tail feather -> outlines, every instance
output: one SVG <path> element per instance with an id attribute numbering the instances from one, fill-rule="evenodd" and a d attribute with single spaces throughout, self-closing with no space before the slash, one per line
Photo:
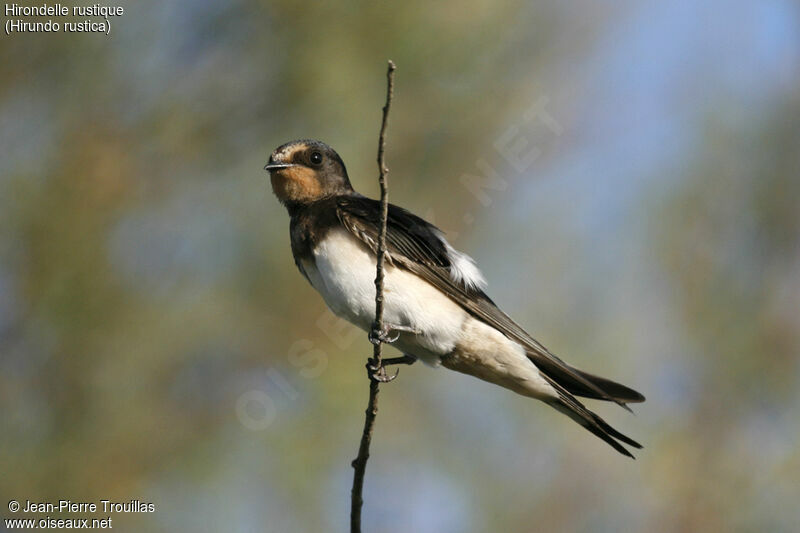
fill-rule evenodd
<path id="1" fill-rule="evenodd" d="M 620 453 L 631 458 L 636 459 L 619 441 L 630 446 L 641 449 L 642 445 L 613 428 L 599 416 L 587 408 L 573 396 L 563 387 L 547 376 L 542 375 L 556 390 L 558 397 L 547 403 L 568 416 L 592 433 L 603 440 Z"/>
<path id="2" fill-rule="evenodd" d="M 630 403 L 637 403 L 645 401 L 644 395 L 626 386 L 608 379 L 579 370 L 556 358 L 560 364 L 547 364 L 547 360 L 534 359 L 529 352 L 529 356 L 536 366 L 551 379 L 555 381 L 571 394 L 582 397 L 615 402 L 630 411 L 625 404 Z"/>
<path id="3" fill-rule="evenodd" d="M 628 403 L 637 403 L 644 402 L 646 398 L 640 393 L 626 386 L 608 379 L 575 369 L 575 371 L 585 379 L 599 388 L 613 399 Z M 568 391 L 576 395 L 591 398 L 595 398 L 595 396 L 590 394 L 590 391 L 585 391 L 571 390 L 567 388 Z"/>

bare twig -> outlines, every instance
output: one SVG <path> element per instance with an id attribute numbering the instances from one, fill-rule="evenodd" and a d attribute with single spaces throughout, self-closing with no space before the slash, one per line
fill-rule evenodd
<path id="1" fill-rule="evenodd" d="M 370 380 L 368 405 L 365 414 L 365 421 L 357 458 L 352 463 L 354 470 L 354 476 L 351 494 L 351 533 L 361 533 L 361 511 L 363 503 L 362 492 L 366 467 L 375 419 L 378 411 L 378 395 L 380 382 L 386 378 L 382 357 L 382 341 L 374 343 L 373 356 L 367 363 L 367 370 Z M 386 248 L 386 232 L 388 208 L 388 196 L 387 169 L 384 162 L 385 136 L 393 93 L 395 64 L 390 59 L 387 71 L 387 90 L 379 138 L 378 157 L 381 211 L 381 225 L 379 235 L 375 284 L 376 290 L 376 306 L 374 330 L 379 332 L 383 331 L 383 311 L 384 267 Z"/>

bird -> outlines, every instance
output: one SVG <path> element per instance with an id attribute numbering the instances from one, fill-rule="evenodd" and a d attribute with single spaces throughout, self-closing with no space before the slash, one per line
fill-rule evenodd
<path id="1" fill-rule="evenodd" d="M 289 213 L 291 250 L 297 267 L 333 313 L 367 332 L 371 342 L 392 342 L 404 355 L 383 361 L 387 364 L 410 364 L 419 360 L 430 366 L 441 367 L 467 374 L 545 403 L 566 415 L 624 455 L 635 458 L 626 446 L 641 449 L 642 445 L 618 431 L 586 407 L 577 397 L 613 402 L 630 411 L 628 403 L 644 402 L 645 397 L 629 387 L 577 369 L 556 356 L 508 316 L 484 292 L 487 282 L 471 257 L 453 248 L 439 228 L 401 207 L 388 204 L 384 274 L 384 327 L 379 331 L 375 325 L 375 279 L 382 204 L 353 190 L 343 159 L 331 147 L 321 141 L 306 139 L 287 142 L 273 151 L 264 169 L 269 173 L 272 191 Z"/>

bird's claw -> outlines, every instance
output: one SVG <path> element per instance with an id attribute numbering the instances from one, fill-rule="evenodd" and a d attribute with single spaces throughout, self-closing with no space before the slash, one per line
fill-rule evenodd
<path id="1" fill-rule="evenodd" d="M 395 373 L 391 375 L 386 373 L 386 367 L 382 364 L 379 365 L 374 358 L 370 358 L 366 366 L 369 379 L 382 383 L 387 383 L 396 379 L 399 373 L 399 369 L 396 369 Z"/>
<path id="2" fill-rule="evenodd" d="M 421 333 L 414 327 L 385 324 L 380 328 L 374 322 L 368 334 L 369 341 L 373 344 L 376 345 L 383 343 L 390 344 L 398 340 L 401 332 L 407 332 L 417 335 Z"/>
<path id="3" fill-rule="evenodd" d="M 386 343 L 390 344 L 396 341 L 399 337 L 399 333 L 391 333 L 396 330 L 386 325 L 379 329 L 374 323 L 368 335 L 368 337 L 370 342 L 375 345 Z"/>

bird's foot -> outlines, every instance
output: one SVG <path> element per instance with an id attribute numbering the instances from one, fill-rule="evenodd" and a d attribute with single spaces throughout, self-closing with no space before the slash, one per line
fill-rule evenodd
<path id="1" fill-rule="evenodd" d="M 396 370 L 394 374 L 390 375 L 386 373 L 386 362 L 382 360 L 379 365 L 376 359 L 370 358 L 367 363 L 366 367 L 369 379 L 375 381 L 382 383 L 387 383 L 396 379 L 399 373 L 399 369 Z"/>
<path id="2" fill-rule="evenodd" d="M 373 323 L 368 335 L 369 340 L 372 344 L 377 345 L 382 343 L 386 343 L 390 344 L 396 341 L 399 337 L 401 332 L 406 332 L 416 334 L 420 334 L 420 331 L 412 327 L 399 325 L 393 325 L 384 323 L 382 328 L 379 328 L 376 323 Z"/>
<path id="3" fill-rule="evenodd" d="M 403 356 L 391 358 L 382 359 L 379 366 L 374 358 L 369 359 L 366 366 L 369 378 L 380 382 L 385 383 L 392 381 L 399 375 L 399 369 L 396 370 L 394 374 L 390 375 L 386 374 L 386 368 L 390 366 L 403 364 L 410 365 L 416 362 L 417 358 L 411 355 L 403 354 Z"/>

